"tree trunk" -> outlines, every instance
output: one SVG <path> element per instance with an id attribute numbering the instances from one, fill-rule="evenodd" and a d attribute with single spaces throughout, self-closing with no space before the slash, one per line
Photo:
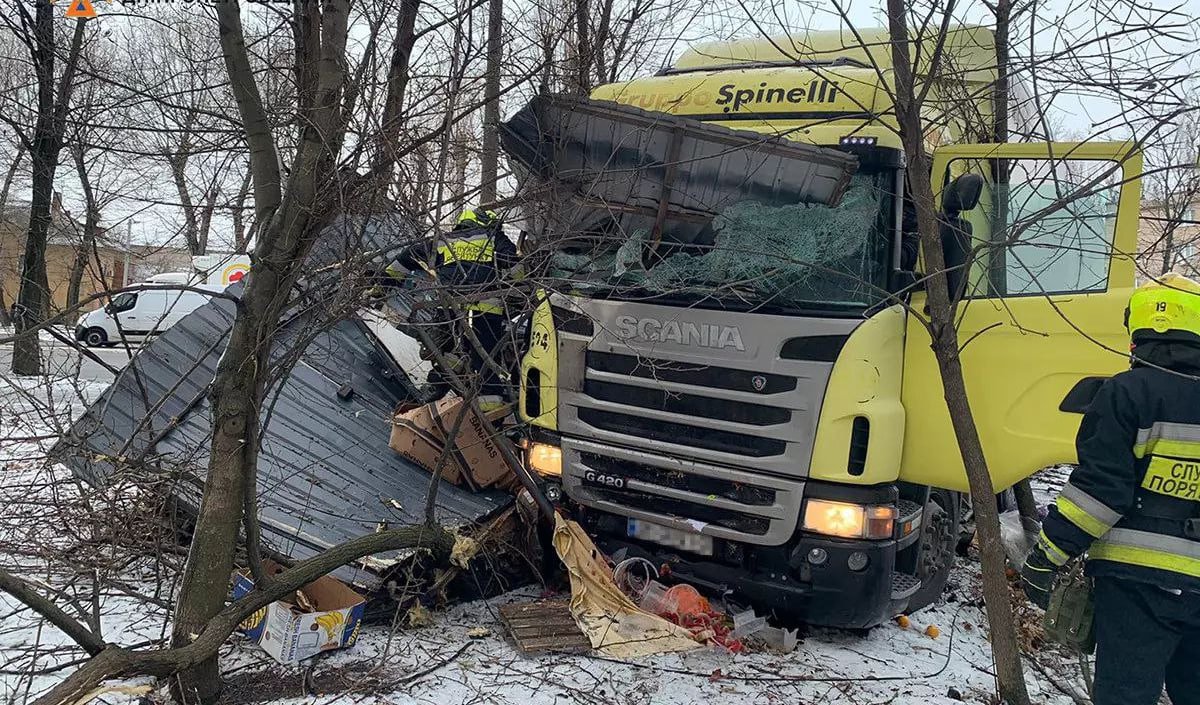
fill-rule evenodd
<path id="1" fill-rule="evenodd" d="M 1024 519 L 1030 520 L 1040 523 L 1040 517 L 1036 502 L 1031 486 L 1030 480 L 1026 478 L 1014 485 L 1013 489 L 1019 515 Z"/>
<path id="2" fill-rule="evenodd" d="M 12 369 L 15 374 L 35 375 L 41 372 L 40 347 L 37 333 L 30 330 L 38 325 L 47 317 L 51 300 L 46 270 L 46 248 L 51 219 L 51 207 L 53 196 L 53 182 L 57 168 L 78 58 L 82 47 L 85 18 L 77 19 L 65 67 L 56 90 L 54 81 L 55 47 L 54 31 L 55 13 L 49 0 L 38 0 L 35 11 L 34 46 L 32 55 L 38 88 L 38 107 L 31 153 L 32 175 L 32 200 L 17 303 L 16 338 L 13 345 Z"/>
<path id="3" fill-rule="evenodd" d="M 193 642 L 211 619 L 222 610 L 241 525 L 246 488 L 255 487 L 257 446 L 261 407 L 268 377 L 272 334 L 314 236 L 328 219 L 331 186 L 344 133 L 340 109 L 340 92 L 343 84 L 348 3 L 328 0 L 318 7 L 315 3 L 297 4 L 310 31 L 299 34 L 308 45 L 297 49 L 297 57 L 307 57 L 314 93 L 301 110 L 301 138 L 285 190 L 261 180 L 279 177 L 275 145 L 258 94 L 242 32 L 238 2 L 217 3 L 216 11 L 226 66 L 250 144 L 257 206 L 262 219 L 250 273 L 211 389 L 212 435 L 208 472 L 182 582 L 171 642 L 178 648 Z M 173 685 L 173 695 L 180 703 L 215 703 L 221 689 L 217 657 L 213 655 L 180 672 Z"/>
<path id="4" fill-rule="evenodd" d="M 992 138 L 995 143 L 1007 143 L 1010 136 L 1009 120 L 1010 110 L 1010 31 L 1013 9 L 1011 0 L 997 0 L 993 7 L 996 26 L 994 36 L 997 70 L 997 78 L 992 90 L 993 120 Z M 1007 277 L 1006 248 L 994 245 L 989 251 L 988 271 L 990 284 L 993 292 L 999 295 L 1007 294 Z M 994 220 L 993 233 L 1006 231 L 1009 217 L 1007 197 L 993 198 Z M 991 160 L 993 183 L 1007 185 L 1009 181 L 1009 165 L 1006 159 Z"/>
<path id="5" fill-rule="evenodd" d="M 999 695 L 1011 705 L 1029 705 L 1021 664 L 1014 617 L 1012 612 L 994 490 L 972 412 L 962 371 L 959 345 L 934 206 L 929 158 L 924 149 L 924 133 L 920 106 L 917 101 L 907 31 L 906 3 L 902 0 L 887 0 L 887 10 L 895 73 L 896 115 L 909 165 L 908 179 L 917 213 L 918 226 L 927 272 L 926 285 L 931 345 L 937 361 L 950 418 L 968 479 L 980 542 L 983 586 Z M 938 66 L 930 66 L 928 76 L 937 76 Z"/>
<path id="6" fill-rule="evenodd" d="M 590 92 L 591 79 L 592 51 L 590 37 L 590 5 L 589 0 L 575 0 L 575 23 L 576 77 L 575 94 L 585 97 Z"/>
<path id="7" fill-rule="evenodd" d="M 484 89 L 485 95 L 483 122 L 483 136 L 481 150 L 481 171 L 480 204 L 491 204 L 497 199 L 497 193 L 499 145 L 501 68 L 503 57 L 503 0 L 489 0 L 488 7 L 487 63 Z"/>
<path id="8" fill-rule="evenodd" d="M 420 7 L 420 0 L 401 0 L 400 9 L 397 19 L 397 34 L 393 48 L 389 69 L 386 98 L 378 143 L 379 147 L 373 161 L 372 170 L 377 173 L 393 168 L 399 151 L 396 146 L 397 137 L 405 116 L 405 99 L 410 74 L 409 67 L 412 53 L 417 37 L 415 29 Z"/>
<path id="9" fill-rule="evenodd" d="M 86 211 L 83 234 L 77 247 L 69 278 L 66 304 L 68 308 L 76 306 L 80 300 L 82 281 L 88 260 L 93 250 L 99 219 L 99 209 L 85 164 L 84 148 L 78 145 L 72 150 L 77 174 L 85 197 Z"/>
<path id="10" fill-rule="evenodd" d="M 212 220 L 216 207 L 216 203 L 218 195 L 218 190 L 214 183 L 205 196 L 205 200 L 200 214 L 197 235 L 197 249 L 194 254 L 201 255 L 206 254 L 211 227 Z"/>
<path id="11" fill-rule="evenodd" d="M 247 226 L 245 215 L 245 210 L 252 183 L 252 175 L 251 170 L 247 168 L 240 188 L 232 215 L 234 240 L 234 252 L 247 254 L 252 233 Z"/>
<path id="12" fill-rule="evenodd" d="M 200 249 L 199 239 L 199 226 L 195 207 L 186 180 L 186 166 L 188 159 L 186 140 L 181 144 L 179 153 L 167 156 L 184 220 L 184 237 L 191 255 L 200 255 L 205 253 Z"/>

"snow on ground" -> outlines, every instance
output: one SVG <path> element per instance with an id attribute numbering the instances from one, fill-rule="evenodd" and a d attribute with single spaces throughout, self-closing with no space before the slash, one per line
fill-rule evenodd
<path id="1" fill-rule="evenodd" d="M 523 657 L 507 641 L 495 609 L 504 602 L 536 600 L 538 592 L 530 587 L 490 600 L 457 605 L 435 616 L 435 624 L 420 629 L 365 626 L 355 647 L 327 654 L 301 666 L 281 667 L 253 646 L 234 636 L 222 654 L 229 704 L 256 703 L 342 705 L 420 703 L 632 703 L 891 703 L 905 705 L 992 701 L 993 681 L 976 562 L 959 558 L 944 602 L 913 616 L 907 629 L 890 622 L 865 633 L 810 629 L 792 654 L 757 652 L 735 655 L 712 649 L 622 663 L 587 655 Z M 104 386 L 61 379 L 11 382 L 0 390 L 0 527 L 0 566 L 55 591 L 56 600 L 72 613 L 98 619 L 104 638 L 130 647 L 161 643 L 168 632 L 168 608 L 174 574 L 150 558 L 120 561 L 118 573 L 105 574 L 97 591 L 73 565 L 116 550 L 116 546 L 88 545 L 86 528 L 58 514 L 87 500 L 64 468 L 44 460 L 56 430 L 65 427 Z M 23 705 L 64 677 L 83 655 L 64 637 L 7 596 L 0 594 L 0 703 Z M 1082 689 L 1076 667 L 1046 649 L 1037 658 L 1046 665 L 1028 669 L 1034 701 L 1054 705 L 1072 703 L 1058 688 Z M 1047 503 L 1065 479 L 1064 470 L 1054 470 L 1037 483 L 1039 503 Z M 131 697 L 111 693 L 101 699 L 110 703 L 131 703 Z M 923 633 L 930 624 L 941 629 L 936 639 Z M 104 515 L 106 504 L 92 506 L 93 517 Z M 488 635 L 471 638 L 482 627 Z"/>

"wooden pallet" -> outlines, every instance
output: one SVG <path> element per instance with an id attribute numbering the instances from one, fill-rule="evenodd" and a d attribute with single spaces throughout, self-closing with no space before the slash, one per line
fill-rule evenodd
<path id="1" fill-rule="evenodd" d="M 531 603 L 508 604 L 500 607 L 499 615 L 521 652 L 526 655 L 554 652 L 578 653 L 591 650 L 590 640 L 582 633 L 570 612 L 568 601 L 555 600 Z"/>

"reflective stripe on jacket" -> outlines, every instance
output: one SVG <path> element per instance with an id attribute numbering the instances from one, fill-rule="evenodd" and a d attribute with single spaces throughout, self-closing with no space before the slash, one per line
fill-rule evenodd
<path id="1" fill-rule="evenodd" d="M 1049 511 L 1037 543 L 1049 560 L 1058 565 L 1087 552 L 1089 573 L 1149 581 L 1170 589 L 1200 590 L 1200 382 L 1189 377 L 1200 374 L 1200 346 L 1177 342 L 1155 342 L 1138 345 L 1136 357 L 1147 362 L 1117 375 L 1105 383 L 1085 413 L 1077 439 L 1079 465 Z"/>

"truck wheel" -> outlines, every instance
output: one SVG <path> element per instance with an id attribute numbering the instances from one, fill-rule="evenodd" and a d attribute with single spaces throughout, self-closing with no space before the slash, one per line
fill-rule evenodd
<path id="1" fill-rule="evenodd" d="M 933 489 L 926 505 L 918 554 L 917 577 L 921 579 L 921 587 L 910 597 L 907 612 L 914 612 L 935 602 L 940 596 L 946 584 L 956 556 L 956 546 L 959 538 L 960 498 L 958 494 L 947 490 Z"/>
<path id="2" fill-rule="evenodd" d="M 104 330 L 100 328 L 94 327 L 86 330 L 84 336 L 84 342 L 89 347 L 101 347 L 107 345 L 107 336 Z"/>

